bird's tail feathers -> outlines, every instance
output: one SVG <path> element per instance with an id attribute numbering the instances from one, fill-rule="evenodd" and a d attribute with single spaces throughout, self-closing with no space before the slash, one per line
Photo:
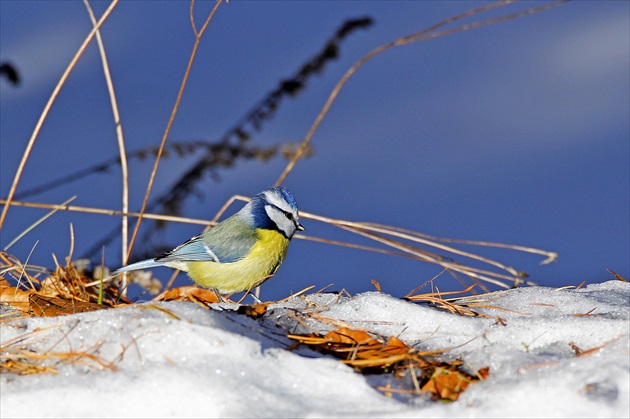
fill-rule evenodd
<path id="1" fill-rule="evenodd" d="M 112 276 L 125 272 L 150 268 L 164 266 L 164 262 L 157 262 L 153 259 L 148 259 L 143 261 L 137 262 L 117 269 L 109 274 Z"/>

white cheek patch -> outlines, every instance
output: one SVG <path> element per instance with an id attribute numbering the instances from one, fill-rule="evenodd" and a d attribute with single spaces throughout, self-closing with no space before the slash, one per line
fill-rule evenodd
<path id="1" fill-rule="evenodd" d="M 295 231 L 295 226 L 292 220 L 289 220 L 284 213 L 275 207 L 270 205 L 265 205 L 265 210 L 270 219 L 274 222 L 279 230 L 283 232 L 286 237 L 291 238 Z"/>
<path id="2" fill-rule="evenodd" d="M 264 195 L 267 202 L 287 212 L 293 212 L 293 210 L 289 205 L 282 197 L 275 193 L 268 191 L 264 193 Z"/>

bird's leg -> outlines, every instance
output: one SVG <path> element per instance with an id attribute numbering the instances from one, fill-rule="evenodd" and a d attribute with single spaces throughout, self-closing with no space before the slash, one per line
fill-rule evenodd
<path id="1" fill-rule="evenodd" d="M 250 291 L 252 290 L 248 290 L 247 293 L 248 294 L 253 298 L 256 304 L 263 304 L 262 300 L 252 292 Z"/>
<path id="2" fill-rule="evenodd" d="M 226 302 L 223 298 L 218 289 L 212 289 L 217 297 L 219 303 L 224 303 Z"/>

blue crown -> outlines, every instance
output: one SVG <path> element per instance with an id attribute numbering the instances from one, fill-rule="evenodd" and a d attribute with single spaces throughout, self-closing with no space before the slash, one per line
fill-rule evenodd
<path id="1" fill-rule="evenodd" d="M 285 188 L 281 186 L 279 187 L 273 187 L 267 190 L 266 192 L 270 192 L 277 195 L 281 196 L 289 205 L 290 207 L 296 211 L 298 210 L 297 202 L 290 192 Z M 265 192 L 260 193 L 264 195 Z"/>

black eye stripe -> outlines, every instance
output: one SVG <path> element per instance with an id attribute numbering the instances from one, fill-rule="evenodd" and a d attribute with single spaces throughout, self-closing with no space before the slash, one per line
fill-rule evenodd
<path id="1" fill-rule="evenodd" d="M 272 209 L 277 211 L 284 215 L 286 218 L 295 224 L 297 223 L 297 218 L 295 214 L 291 211 L 283 210 L 285 209 L 278 207 L 280 206 L 274 205 L 269 204 L 265 206 Z"/>
<path id="2" fill-rule="evenodd" d="M 287 211 L 279 207 L 274 205 L 274 209 L 275 208 L 279 211 L 284 214 L 287 219 L 291 220 L 295 219 L 294 218 L 293 214 L 289 211 Z"/>

